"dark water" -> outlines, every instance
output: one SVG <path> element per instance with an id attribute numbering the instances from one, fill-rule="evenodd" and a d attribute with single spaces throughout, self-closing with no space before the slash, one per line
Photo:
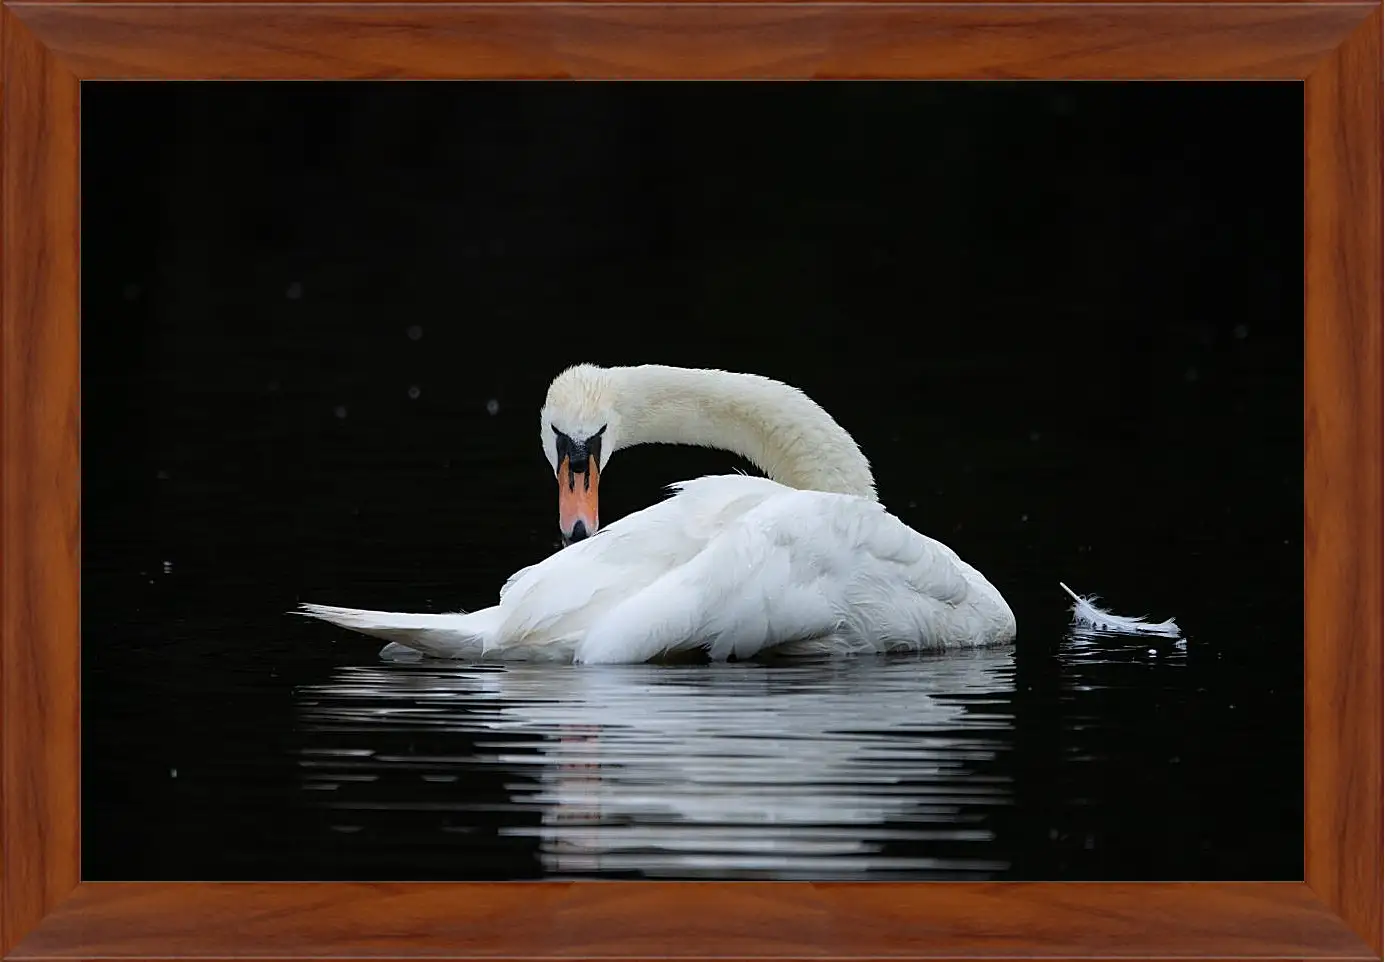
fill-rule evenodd
<path id="1" fill-rule="evenodd" d="M 518 879 L 554 876 L 724 878 L 1293 879 L 1302 878 L 1301 95 L 1300 85 L 466 85 L 112 85 L 84 84 L 83 874 L 86 879 Z M 1021 627 L 1013 647 L 960 655 L 842 662 L 573 668 L 384 664 L 377 642 L 284 614 L 299 601 L 425 612 L 490 605 L 507 574 L 555 549 L 554 483 L 539 451 L 536 414 L 549 378 L 576 360 L 670 363 L 758 371 L 804 387 L 850 430 L 871 459 L 885 505 L 980 568 L 1009 599 Z M 616 518 L 660 498 L 664 483 L 743 466 L 719 452 L 651 447 L 617 453 L 602 480 L 602 516 Z M 1073 636 L 1061 580 L 1125 613 L 1178 618 L 1185 642 Z"/>
<path id="2" fill-rule="evenodd" d="M 131 834 L 96 836 L 95 853 L 125 855 L 106 877 L 494 879 L 548 877 L 1018 879 L 1290 878 L 1299 868 L 1301 731 L 1291 670 L 1226 665 L 1223 646 L 1196 605 L 1178 615 L 1203 629 L 1182 640 L 1076 635 L 1057 591 L 1013 598 L 1024 626 L 1017 646 L 948 655 L 795 663 L 593 667 L 407 664 L 377 662 L 375 643 L 264 613 L 250 632 L 224 618 L 186 619 L 168 633 L 184 651 L 165 648 L 160 630 L 124 628 L 131 648 L 88 676 L 99 716 L 115 727 L 88 735 L 88 765 L 107 786 L 87 828 L 119 825 Z M 154 586 L 175 591 L 177 568 Z M 1254 610 L 1227 612 L 1253 622 Z"/>
<path id="3" fill-rule="evenodd" d="M 543 872 L 558 877 L 989 879 L 1009 876 L 1019 858 L 1009 824 L 1024 775 L 1016 763 L 1015 657 L 1009 649 L 946 656 L 786 666 L 634 667 L 564 671 L 547 668 L 348 667 L 336 671 L 329 682 L 300 689 L 302 788 L 332 833 L 367 833 L 407 844 L 492 848 L 515 859 L 536 859 Z M 1064 646 L 1071 713 L 1064 761 L 1074 769 L 1110 762 L 1087 730 L 1102 724 L 1101 714 L 1077 708 L 1104 666 L 1108 693 L 1122 674 L 1129 692 L 1183 685 L 1187 658 L 1177 647 L 1074 640 Z M 1109 830 L 1089 818 L 1053 817 L 1046 839 L 1064 869 L 1097 862 L 1096 848 L 1112 844 Z M 1054 808 L 1103 807 L 1116 801 L 1055 783 Z M 503 777 L 504 795 L 477 801 L 469 789 L 479 772 Z M 1150 766 L 1178 771 L 1181 749 L 1166 743 L 1162 752 L 1144 757 Z"/>
<path id="4" fill-rule="evenodd" d="M 1012 662 L 1006 653 L 943 660 L 769 668 L 629 668 L 589 671 L 347 668 L 302 693 L 304 728 L 311 733 L 301 755 L 305 789 L 319 793 L 337 832 L 404 830 L 421 815 L 434 831 L 476 835 L 479 822 L 498 816 L 517 823 L 498 827 L 494 843 L 522 857 L 536 849 L 541 868 L 556 875 L 616 874 L 824 878 L 897 873 L 984 876 L 1007 867 L 996 859 L 986 811 L 1012 802 L 1010 779 L 993 768 L 1012 720 L 1003 692 Z M 478 769 L 502 773 L 507 799 L 480 803 L 468 798 L 467 782 Z M 422 729 L 443 743 L 469 737 L 469 750 L 459 755 L 421 753 L 407 744 Z"/>

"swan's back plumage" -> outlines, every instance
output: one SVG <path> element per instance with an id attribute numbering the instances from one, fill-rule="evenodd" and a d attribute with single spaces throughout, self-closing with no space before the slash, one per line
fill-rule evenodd
<path id="1" fill-rule="evenodd" d="M 503 587 L 499 606 L 474 614 L 493 626 L 483 652 L 487 657 L 566 660 L 594 663 L 645 661 L 677 651 L 704 649 L 715 659 L 746 658 L 773 649 L 803 652 L 855 653 L 996 643 L 1014 636 L 1014 618 L 997 591 L 948 547 L 914 531 L 874 501 L 849 495 L 795 490 L 763 478 L 734 475 L 698 478 L 675 486 L 676 495 L 612 524 L 595 537 L 577 543 L 515 574 Z M 400 644 L 415 648 L 410 636 L 393 636 Z"/>

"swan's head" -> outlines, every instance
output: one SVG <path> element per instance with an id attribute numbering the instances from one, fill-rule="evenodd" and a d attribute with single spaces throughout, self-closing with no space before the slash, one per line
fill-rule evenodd
<path id="1" fill-rule="evenodd" d="M 609 373 L 606 369 L 584 364 L 569 368 L 556 377 L 550 386 L 541 413 L 541 444 L 558 482 L 559 529 L 565 543 L 586 538 L 599 530 L 598 486 L 601 473 L 617 445 L 620 429 Z"/>

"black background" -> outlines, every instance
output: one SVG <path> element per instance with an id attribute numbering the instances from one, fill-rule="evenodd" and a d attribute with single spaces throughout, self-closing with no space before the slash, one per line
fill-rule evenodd
<path id="1" fill-rule="evenodd" d="M 283 616 L 297 601 L 428 611 L 487 606 L 507 574 L 554 549 L 554 484 L 539 449 L 537 412 L 548 380 L 568 363 L 666 363 L 757 371 L 801 386 L 843 423 L 873 460 L 882 500 L 909 524 L 948 543 L 999 586 L 1017 613 L 1014 769 L 1033 775 L 1009 826 L 1015 878 L 1301 878 L 1302 760 L 1302 99 L 1300 84 L 83 84 L 84 878 L 524 877 L 528 864 L 430 865 L 377 852 L 352 862 L 311 841 L 292 799 L 293 685 L 316 682 L 334 665 L 373 662 L 378 645 Z M 1067 728 L 1054 651 L 1067 617 L 1060 578 L 1128 613 L 1176 614 L 1191 639 L 1175 709 L 1134 717 L 1165 697 L 1091 699 L 1111 727 L 1090 777 L 1108 800 L 1088 814 L 1114 841 L 1084 858 L 1058 852 L 1037 825 L 1063 816 L 1055 792 Z M 616 518 L 658 498 L 663 483 L 740 465 L 717 451 L 647 447 L 617 454 L 603 481 L 602 518 Z M 1185 760 L 1175 775 L 1149 765 L 1172 750 Z"/>

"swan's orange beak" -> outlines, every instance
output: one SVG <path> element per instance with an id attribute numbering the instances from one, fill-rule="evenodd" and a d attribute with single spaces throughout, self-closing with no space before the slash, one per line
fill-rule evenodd
<path id="1" fill-rule="evenodd" d="M 564 456 L 560 463 L 557 475 L 559 490 L 559 518 L 560 532 L 565 543 L 581 540 L 596 533 L 598 526 L 598 487 L 600 470 L 597 457 L 586 458 L 587 468 L 583 471 L 572 471 L 569 458 Z"/>

